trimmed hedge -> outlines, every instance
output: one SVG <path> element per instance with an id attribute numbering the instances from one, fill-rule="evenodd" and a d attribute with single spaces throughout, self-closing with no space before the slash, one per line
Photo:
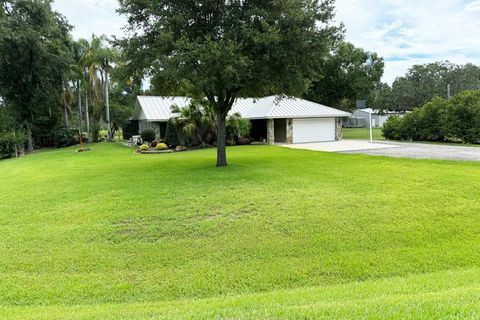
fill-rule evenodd
<path id="1" fill-rule="evenodd" d="M 143 141 L 150 142 L 154 141 L 156 137 L 156 134 L 154 130 L 152 129 L 145 129 L 145 130 L 141 132 L 141 137 Z"/>

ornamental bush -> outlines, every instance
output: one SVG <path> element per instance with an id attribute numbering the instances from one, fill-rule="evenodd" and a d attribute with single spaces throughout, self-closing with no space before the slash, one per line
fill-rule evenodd
<path id="1" fill-rule="evenodd" d="M 168 146 L 164 143 L 158 143 L 155 148 L 155 149 L 160 151 L 165 150 L 169 149 L 168 148 Z"/>
<path id="2" fill-rule="evenodd" d="M 139 148 L 139 150 L 144 151 L 148 151 L 149 149 L 149 148 L 148 144 L 142 144 Z"/>
<path id="3" fill-rule="evenodd" d="M 154 141 L 156 137 L 156 134 L 154 130 L 152 129 L 145 129 L 145 130 L 141 132 L 141 139 L 142 137 L 143 141 L 150 142 Z"/>

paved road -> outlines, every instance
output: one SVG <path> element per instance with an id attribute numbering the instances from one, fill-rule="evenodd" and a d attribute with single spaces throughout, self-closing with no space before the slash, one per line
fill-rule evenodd
<path id="1" fill-rule="evenodd" d="M 475 161 L 480 161 L 480 147 L 473 147 L 457 146 L 434 144 L 408 143 L 390 142 L 391 141 L 385 142 L 376 141 L 376 143 L 380 143 L 391 147 L 386 148 L 372 149 L 344 151 L 340 151 L 343 153 L 351 153 L 384 156 L 409 158 L 430 159 L 452 160 Z"/>

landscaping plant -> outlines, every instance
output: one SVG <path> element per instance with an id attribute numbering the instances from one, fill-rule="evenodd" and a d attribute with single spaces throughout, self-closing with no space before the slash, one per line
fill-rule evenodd
<path id="1" fill-rule="evenodd" d="M 384 137 L 388 139 L 395 140 L 428 141 L 447 141 L 469 143 L 480 143 L 480 90 L 476 91 L 466 91 L 459 94 L 448 100 L 437 97 L 433 99 L 422 107 L 416 109 L 402 117 L 392 117 L 387 120 L 382 130 Z"/>
<path id="2" fill-rule="evenodd" d="M 153 142 L 155 139 L 156 138 L 156 134 L 154 130 L 152 129 L 145 129 L 145 130 L 141 132 L 141 137 L 143 140 L 144 141 L 149 142 Z"/>

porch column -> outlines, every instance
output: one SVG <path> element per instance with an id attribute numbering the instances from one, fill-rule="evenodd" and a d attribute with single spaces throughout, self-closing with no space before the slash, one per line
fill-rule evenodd
<path id="1" fill-rule="evenodd" d="M 288 144 L 292 144 L 293 142 L 293 119 L 286 119 L 286 143 Z"/>
<path id="2" fill-rule="evenodd" d="M 274 119 L 267 119 L 267 143 L 271 145 L 275 144 L 274 143 Z"/>
<path id="3" fill-rule="evenodd" d="M 336 129 L 335 136 L 336 141 L 338 141 L 342 140 L 343 136 L 343 119 L 341 118 L 336 118 L 335 121 L 336 125 Z"/>

